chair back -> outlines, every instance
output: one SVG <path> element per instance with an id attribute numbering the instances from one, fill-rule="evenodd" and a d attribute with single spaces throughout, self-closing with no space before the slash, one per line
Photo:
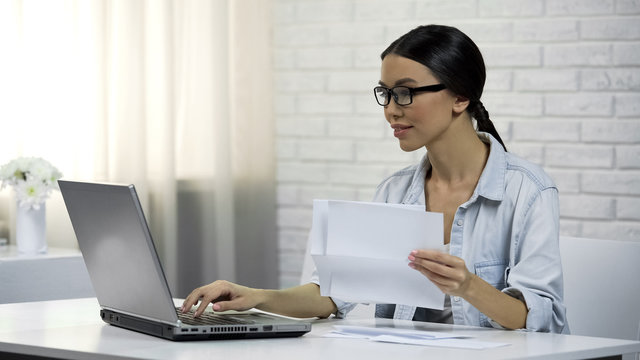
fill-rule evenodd
<path id="1" fill-rule="evenodd" d="M 564 275 L 564 296 L 569 326 L 572 334 L 633 340 L 640 340 L 640 242 L 592 239 L 568 237 L 560 237 L 560 249 Z"/>

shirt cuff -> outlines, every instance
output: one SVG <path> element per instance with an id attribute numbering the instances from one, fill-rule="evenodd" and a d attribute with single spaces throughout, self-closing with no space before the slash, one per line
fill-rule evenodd
<path id="1" fill-rule="evenodd" d="M 552 303 L 550 299 L 536 294 L 526 289 L 521 289 L 511 287 L 501 290 L 506 294 L 523 301 L 528 310 L 525 328 L 528 331 L 549 332 L 553 316 L 552 315 Z"/>
<path id="2" fill-rule="evenodd" d="M 331 301 L 332 300 L 336 306 L 337 310 L 334 314 L 336 318 L 345 318 L 348 313 L 358 304 L 354 303 L 347 302 L 331 297 Z M 318 277 L 315 271 L 310 281 L 310 282 L 320 286 Z"/>

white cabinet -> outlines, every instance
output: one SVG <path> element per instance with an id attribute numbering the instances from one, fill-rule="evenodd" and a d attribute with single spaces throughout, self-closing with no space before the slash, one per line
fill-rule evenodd
<path id="1" fill-rule="evenodd" d="M 49 248 L 48 254 L 36 255 L 19 255 L 15 246 L 1 246 L 0 251 L 0 303 L 6 303 L 79 298 L 95 296 L 80 250 L 70 249 Z"/>

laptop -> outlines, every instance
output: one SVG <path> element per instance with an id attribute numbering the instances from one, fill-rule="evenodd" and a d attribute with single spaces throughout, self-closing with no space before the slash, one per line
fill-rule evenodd
<path id="1" fill-rule="evenodd" d="M 176 308 L 160 262 L 138 197 L 134 186 L 58 180 L 59 186 L 100 306 L 100 316 L 106 323 L 127 329 L 176 341 L 214 339 L 228 339 L 302 336 L 311 330 L 311 323 L 258 312 L 213 313 L 209 310 L 197 318 L 193 318 L 193 311 L 184 315 Z"/>

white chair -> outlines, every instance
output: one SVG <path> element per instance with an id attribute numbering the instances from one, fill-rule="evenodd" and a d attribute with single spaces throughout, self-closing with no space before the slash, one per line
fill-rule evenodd
<path id="1" fill-rule="evenodd" d="M 560 237 L 560 247 L 564 276 L 564 296 L 569 326 L 572 334 L 633 340 L 640 340 L 640 242 L 588 239 L 584 238 Z M 624 358 L 634 359 L 633 355 L 628 355 Z"/>

